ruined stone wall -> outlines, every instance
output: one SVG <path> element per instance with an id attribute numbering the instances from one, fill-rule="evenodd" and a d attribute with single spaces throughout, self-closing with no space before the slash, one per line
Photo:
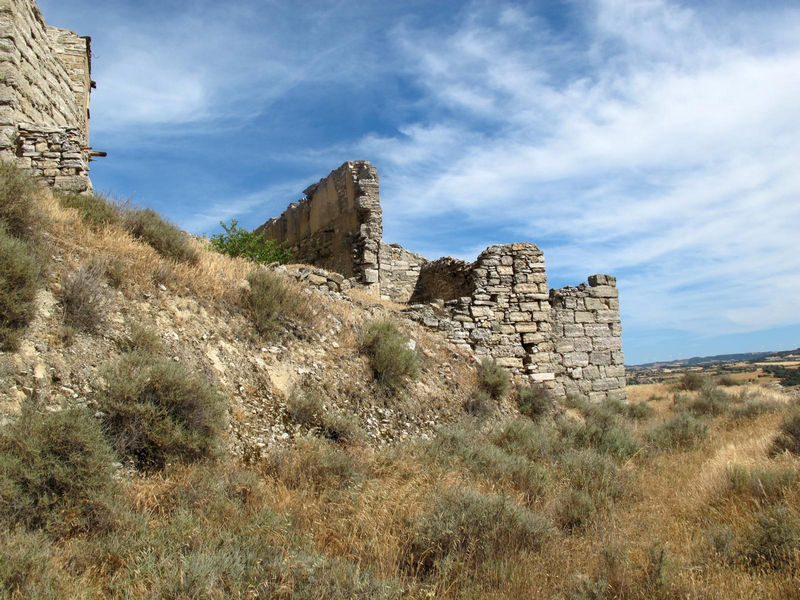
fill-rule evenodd
<path id="1" fill-rule="evenodd" d="M 379 254 L 379 269 L 380 277 L 379 282 L 381 298 L 401 303 L 407 303 L 411 299 L 420 276 L 420 271 L 428 261 L 425 257 L 406 250 L 396 245 L 392 245 L 381 242 Z"/>
<path id="2" fill-rule="evenodd" d="M 422 265 L 413 293 L 409 301 L 411 303 L 419 303 L 430 302 L 437 299 L 446 300 L 452 300 L 465 296 L 469 296 L 473 293 L 475 285 L 472 279 L 472 265 L 461 260 L 450 257 L 444 257 L 433 261 L 429 261 Z"/>
<path id="3" fill-rule="evenodd" d="M 0 0 L 0 160 L 15 162 L 20 167 L 32 170 L 34 175 L 56 188 L 83 191 L 92 188 L 88 176 L 90 155 L 89 143 L 90 41 L 67 30 L 47 26 L 41 13 L 33 0 Z"/>
<path id="4" fill-rule="evenodd" d="M 593 401 L 600 401 L 606 398 L 626 399 L 624 359 L 622 351 L 618 293 L 615 277 L 605 275 L 595 275 L 588 278 L 588 284 L 551 290 L 550 301 L 553 308 L 556 372 L 560 394 L 573 394 L 586 397 Z"/>
<path id="5" fill-rule="evenodd" d="M 353 279 L 378 295 L 379 291 L 379 257 L 382 234 L 382 213 L 379 200 L 379 184 L 377 170 L 365 161 L 348 162 L 304 191 L 305 198 L 293 204 L 280 216 L 272 219 L 257 229 L 257 233 L 265 232 L 267 239 L 285 242 L 291 248 L 295 261 L 317 266 L 336 272 Z"/>

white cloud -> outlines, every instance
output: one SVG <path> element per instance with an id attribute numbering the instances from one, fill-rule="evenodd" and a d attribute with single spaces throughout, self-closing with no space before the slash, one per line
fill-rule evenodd
<path id="1" fill-rule="evenodd" d="M 550 269 L 580 276 L 599 270 L 619 272 L 630 323 L 716 333 L 751 330 L 800 322 L 795 303 L 800 291 L 800 235 L 800 177 L 796 169 L 800 154 L 800 42 L 785 33 L 799 24 L 798 12 L 787 11 L 760 19 L 746 40 L 740 36 L 742 16 L 728 15 L 725 22 L 712 22 L 712 16 L 657 0 L 602 0 L 587 17 L 588 40 L 533 39 L 508 26 L 507 12 L 494 22 L 479 12 L 471 15 L 457 32 L 444 37 L 403 29 L 401 44 L 437 118 L 433 124 L 410 122 L 402 127 L 403 136 L 364 139 L 364 144 L 390 167 L 383 169 L 384 198 L 406 218 L 424 219 L 455 211 L 494 226 L 513 226 L 520 236 L 540 240 L 548 252 Z M 785 42 L 777 47 L 771 42 L 776 36 Z"/>

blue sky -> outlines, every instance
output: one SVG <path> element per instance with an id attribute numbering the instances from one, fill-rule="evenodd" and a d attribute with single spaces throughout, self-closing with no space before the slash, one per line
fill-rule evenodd
<path id="1" fill-rule="evenodd" d="M 92 145 L 110 155 L 92 164 L 95 188 L 155 209 L 190 232 L 211 234 L 232 217 L 251 228 L 278 214 L 308 186 L 347 160 L 367 159 L 380 169 L 385 239 L 432 258 L 449 255 L 471 260 L 490 244 L 532 240 L 545 251 L 551 287 L 576 284 L 598 271 L 616 274 L 620 288 L 624 346 L 627 364 L 708 354 L 800 347 L 800 6 L 796 2 L 620 0 L 514 2 L 237 0 L 233 2 L 160 0 L 38 0 L 47 22 L 93 37 Z"/>

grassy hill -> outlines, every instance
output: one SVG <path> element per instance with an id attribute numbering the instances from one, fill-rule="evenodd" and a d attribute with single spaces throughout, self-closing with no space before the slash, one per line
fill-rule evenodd
<path id="1" fill-rule="evenodd" d="M 797 397 L 763 385 L 722 386 L 694 375 L 666 384 L 630 387 L 631 404 L 586 405 L 573 400 L 557 405 L 539 389 L 513 386 L 501 373 L 449 348 L 440 337 L 404 319 L 396 306 L 342 288 L 337 277 L 300 265 L 269 267 L 216 252 L 206 240 L 185 235 L 150 211 L 118 206 L 101 197 L 58 196 L 36 188 L 16 171 L 3 167 L 0 173 L 0 447 L 0 598 L 785 598 L 796 597 L 800 542 L 800 416 Z"/>

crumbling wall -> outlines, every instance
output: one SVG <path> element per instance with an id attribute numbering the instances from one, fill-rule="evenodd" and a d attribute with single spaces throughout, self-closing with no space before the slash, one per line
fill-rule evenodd
<path id="1" fill-rule="evenodd" d="M 472 294 L 475 286 L 472 280 L 472 264 L 450 257 L 443 257 L 433 261 L 429 261 L 422 265 L 409 302 L 414 303 L 430 302 L 437 299 L 448 301 Z"/>
<path id="2" fill-rule="evenodd" d="M 0 0 L 0 97 L 0 160 L 13 161 L 53 187 L 78 191 L 92 189 L 88 175 L 91 150 L 88 143 L 89 123 L 90 61 L 90 40 L 67 30 L 47 26 L 41 13 L 33 0 Z"/>
<path id="3" fill-rule="evenodd" d="M 379 283 L 381 298 L 401 303 L 407 303 L 411 299 L 420 276 L 420 271 L 428 262 L 425 257 L 406 250 L 396 244 L 390 245 L 381 241 L 379 255 L 379 270 L 380 276 Z"/>
<path id="4" fill-rule="evenodd" d="M 346 163 L 304 191 L 304 199 L 292 204 L 281 216 L 272 219 L 257 229 L 257 233 L 265 233 L 267 238 L 285 243 L 291 248 L 294 260 L 340 273 L 348 278 L 352 278 L 378 295 L 380 287 L 379 278 L 379 257 L 382 234 L 382 212 L 379 200 L 379 184 L 377 170 L 365 160 Z"/>
<path id="5" fill-rule="evenodd" d="M 597 402 L 606 399 L 626 399 L 624 357 L 622 352 L 618 292 L 615 278 L 608 275 L 595 275 L 589 277 L 587 285 L 550 290 L 550 302 L 553 308 L 557 384 L 559 394 L 576 394 Z"/>

